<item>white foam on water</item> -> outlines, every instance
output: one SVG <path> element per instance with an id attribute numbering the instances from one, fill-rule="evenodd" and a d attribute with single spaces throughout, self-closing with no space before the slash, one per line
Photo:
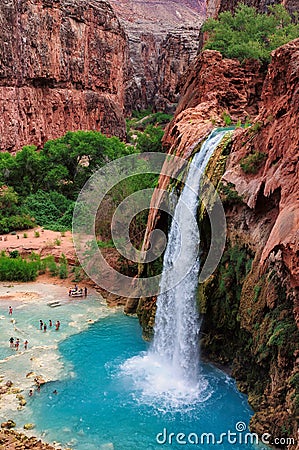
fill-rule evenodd
<path id="1" fill-rule="evenodd" d="M 121 370 L 122 376 L 129 377 L 134 389 L 134 400 L 142 404 L 150 405 L 156 409 L 163 413 L 180 411 L 183 412 L 191 411 L 201 403 L 205 402 L 209 399 L 213 392 L 208 382 L 205 377 L 201 376 L 193 383 L 187 383 L 180 375 L 175 373 L 171 364 L 167 364 L 163 358 L 152 352 L 148 352 L 143 354 L 133 357 L 125 361 L 121 366 Z"/>

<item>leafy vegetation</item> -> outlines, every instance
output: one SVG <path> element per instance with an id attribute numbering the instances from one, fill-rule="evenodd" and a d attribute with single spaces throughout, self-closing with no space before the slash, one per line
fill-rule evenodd
<path id="1" fill-rule="evenodd" d="M 143 133 L 138 133 L 136 143 L 136 147 L 137 151 L 141 153 L 146 152 L 162 152 L 162 143 L 161 141 L 164 133 L 162 127 L 152 125 L 148 125 L 145 129 Z"/>
<path id="2" fill-rule="evenodd" d="M 26 230 L 37 225 L 56 231 L 64 231 L 71 228 L 74 203 L 75 199 L 85 183 L 94 172 L 112 160 L 137 152 L 156 151 L 162 151 L 161 141 L 163 134 L 162 128 L 155 125 L 160 122 L 169 120 L 169 116 L 162 113 L 158 113 L 148 116 L 149 111 L 138 113 L 138 120 L 146 115 L 146 124 L 143 132 L 139 132 L 134 145 L 127 145 L 115 137 L 109 138 L 96 131 L 87 131 L 67 132 L 62 138 L 48 141 L 39 152 L 35 146 L 26 146 L 14 156 L 8 153 L 0 153 L 0 233 L 4 234 L 17 230 Z M 129 180 L 126 190 L 131 193 L 138 188 L 139 181 Z M 116 189 L 110 199 L 113 204 L 124 189 L 123 185 L 120 189 Z M 150 183 L 149 187 L 153 186 L 157 180 L 144 175 Z M 146 165 L 145 161 L 140 163 Z"/>
<path id="3" fill-rule="evenodd" d="M 18 256 L 12 256 L 0 255 L 0 281 L 21 281 L 25 282 L 30 281 L 34 281 L 37 276 L 39 267 L 37 262 L 33 261 L 27 261 Z"/>
<path id="4" fill-rule="evenodd" d="M 230 182 L 226 183 L 220 182 L 218 189 L 219 192 L 223 203 L 228 205 L 232 205 L 240 203 L 243 203 L 243 197 L 238 194 L 233 183 Z"/>
<path id="5" fill-rule="evenodd" d="M 269 6 L 267 14 L 258 13 L 255 8 L 240 3 L 233 15 L 229 10 L 220 14 L 218 19 L 209 18 L 203 26 L 203 31 L 208 32 L 209 38 L 204 48 L 216 50 L 220 51 L 225 57 L 238 59 L 242 62 L 247 59 L 255 59 L 264 62 L 269 62 L 271 57 L 271 51 L 284 44 L 298 37 L 299 37 L 299 31 L 298 16 L 295 16 L 294 20 L 282 5 Z"/>
<path id="6" fill-rule="evenodd" d="M 39 190 L 34 194 L 30 195 L 25 199 L 23 204 L 25 209 L 33 216 L 38 224 L 39 225 L 47 229 L 61 231 L 66 230 L 71 228 L 74 202 L 56 191 L 47 192 Z"/>
<path id="7" fill-rule="evenodd" d="M 255 152 L 253 153 L 248 155 L 240 160 L 240 166 L 245 173 L 248 174 L 256 174 L 259 170 L 267 156 L 265 153 L 261 152 Z"/>
<path id="8" fill-rule="evenodd" d="M 47 270 L 53 276 L 58 276 L 62 279 L 68 278 L 69 269 L 67 260 L 64 254 L 62 254 L 57 264 L 53 256 L 49 256 L 42 258 L 37 254 L 33 252 L 26 258 L 22 258 L 17 250 L 13 250 L 7 256 L 4 251 L 0 256 L 0 281 L 21 281 L 25 282 L 30 281 L 34 281 L 39 274 L 44 274 Z M 79 281 L 79 274 L 81 269 L 78 266 L 73 269 L 76 274 L 76 280 Z"/>

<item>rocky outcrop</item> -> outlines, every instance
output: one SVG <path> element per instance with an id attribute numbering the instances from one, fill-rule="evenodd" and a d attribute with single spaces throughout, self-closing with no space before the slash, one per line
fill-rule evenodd
<path id="1" fill-rule="evenodd" d="M 48 444 L 43 443 L 43 442 L 35 437 L 28 437 L 20 433 L 10 430 L 0 430 L 0 439 L 1 445 L 3 449 L 12 450 L 32 449 L 39 450 L 59 450 L 57 446 L 54 447 Z"/>
<path id="2" fill-rule="evenodd" d="M 193 154 L 195 149 L 200 143 L 212 130 L 216 125 L 221 126 L 225 125 L 225 118 L 230 118 L 236 123 L 239 119 L 244 121 L 257 114 L 264 77 L 262 69 L 256 61 L 243 66 L 236 60 L 224 59 L 220 53 L 216 51 L 206 50 L 196 58 L 190 68 L 174 118 L 167 128 L 163 140 L 164 147 L 172 154 L 187 159 Z M 160 215 L 158 209 L 151 209 L 149 213 L 148 225 L 143 247 L 147 250 L 149 243 L 150 232 L 156 227 Z M 152 200 L 152 205 L 158 206 L 162 200 L 161 191 L 155 191 Z M 166 190 L 170 179 L 160 175 L 159 184 L 159 189 Z M 174 167 L 174 177 L 179 168 Z"/>
<path id="3" fill-rule="evenodd" d="M 17 2 L 10 0 L 4 0 L 0 6 L 1 35 L 0 40 L 0 110 L 1 114 L 0 133 L 0 150 L 16 151 L 26 144 L 42 145 L 46 140 L 59 137 L 69 130 L 88 129 L 95 129 L 109 135 L 125 136 L 125 124 L 123 115 L 125 74 L 128 65 L 126 36 L 108 2 L 101 0 L 75 0 L 71 2 L 67 0 L 38 0 Z"/>
<path id="4" fill-rule="evenodd" d="M 255 413 L 251 421 L 251 429 L 259 433 L 266 432 L 285 439 L 282 448 L 296 449 L 299 407 L 299 316 L 298 237 L 299 213 L 298 184 L 299 130 L 298 116 L 299 39 L 285 45 L 274 52 L 265 78 L 252 68 L 240 68 L 237 63 L 221 59 L 217 52 L 205 52 L 193 65 L 198 69 L 189 75 L 176 115 L 165 134 L 165 141 L 170 153 L 190 158 L 212 126 L 223 124 L 224 112 L 236 120 L 248 117 L 248 107 L 252 108 L 251 123 L 247 129 L 238 128 L 234 133 L 232 143 L 216 153 L 206 170 L 219 192 L 225 209 L 227 222 L 227 245 L 222 259 L 215 273 L 203 284 L 199 285 L 199 307 L 204 316 L 202 342 L 202 350 L 208 357 L 221 363 L 231 364 L 240 390 L 246 393 Z M 146 333 L 150 336 L 155 308 L 154 300 L 141 298 L 137 310 Z M 163 217 L 151 210 L 149 217 L 145 248 L 151 231 L 156 227 L 163 227 Z M 203 215 L 201 225 L 203 232 L 203 259 L 209 247 L 209 228 Z M 158 187 L 168 189 L 169 180 L 161 176 Z M 159 206 L 160 197 L 155 193 L 151 205 Z M 249 98 L 245 86 L 251 86 Z M 293 436 L 295 445 L 286 439 Z M 249 100 L 251 94 L 256 101 Z"/>
<path id="5" fill-rule="evenodd" d="M 111 0 L 111 3 L 126 31 L 129 39 L 130 55 L 132 66 L 129 70 L 126 88 L 126 108 L 128 112 L 135 109 L 145 109 L 149 107 L 170 112 L 174 111 L 179 95 L 179 88 L 182 76 L 197 52 L 199 39 L 199 30 L 203 20 L 205 7 L 203 2 L 195 0 L 187 0 L 183 1 L 175 0 L 142 0 L 137 2 L 132 0 Z"/>
<path id="6" fill-rule="evenodd" d="M 298 248 L 299 204 L 298 154 L 299 144 L 298 122 L 299 104 L 298 84 L 299 80 L 299 38 L 275 51 L 264 85 L 262 95 L 262 105 L 260 113 L 255 119 L 253 126 L 247 130 L 241 131 L 235 137 L 231 155 L 223 178 L 228 183 L 232 183 L 240 196 L 251 210 L 260 208 L 268 203 L 270 198 L 275 195 L 279 197 L 277 216 L 267 240 L 262 247 L 260 263 L 265 264 L 271 252 L 280 250 L 284 262 L 290 274 L 290 279 L 292 286 L 299 286 Z M 260 169 L 258 167 L 254 168 L 254 156 L 250 160 L 250 156 L 264 153 L 265 159 Z M 244 173 L 240 164 L 246 162 L 246 157 L 248 162 L 253 167 L 248 167 L 249 171 L 258 173 Z"/>

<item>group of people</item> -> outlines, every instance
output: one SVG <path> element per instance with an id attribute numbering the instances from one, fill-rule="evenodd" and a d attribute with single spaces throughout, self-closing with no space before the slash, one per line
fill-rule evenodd
<path id="1" fill-rule="evenodd" d="M 20 346 L 20 339 L 18 338 L 14 339 L 14 337 L 11 337 L 9 340 L 10 346 L 11 348 L 15 348 L 16 351 L 18 351 Z M 25 340 L 23 344 L 24 346 L 24 350 L 27 350 L 28 348 L 28 340 Z"/>
<path id="2" fill-rule="evenodd" d="M 17 352 L 19 350 L 21 343 L 19 338 L 15 339 L 12 335 L 9 340 L 10 348 L 14 348 Z M 47 331 L 47 323 L 40 320 L 39 323 L 39 328 L 45 332 Z M 55 329 L 57 332 L 60 328 L 61 323 L 58 319 L 55 324 Z M 28 350 L 28 345 L 29 343 L 27 339 L 25 339 L 24 343 L 23 341 L 24 350 Z M 8 312 L 8 313 L 10 317 L 13 313 L 13 308 L 9 305 Z M 49 321 L 49 328 L 53 328 L 53 323 L 51 319 Z"/>
<path id="3" fill-rule="evenodd" d="M 47 331 L 47 324 L 41 320 L 39 322 L 39 328 L 45 332 Z M 58 319 L 55 324 L 55 330 L 58 331 L 60 327 L 60 322 Z M 51 328 L 53 327 L 53 323 L 51 319 L 49 319 L 49 328 Z"/>

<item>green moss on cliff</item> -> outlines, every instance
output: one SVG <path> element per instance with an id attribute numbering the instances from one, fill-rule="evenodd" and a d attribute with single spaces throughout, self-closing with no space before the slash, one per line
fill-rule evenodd
<path id="1" fill-rule="evenodd" d="M 232 362 L 238 347 L 238 341 L 240 338 L 240 325 L 239 308 L 242 289 L 242 284 L 247 274 L 250 269 L 253 255 L 250 250 L 240 246 L 237 245 L 233 246 L 228 246 L 223 255 L 216 274 L 212 275 L 199 289 L 199 305 L 201 312 L 206 312 L 203 329 L 202 349 L 210 354 L 208 355 L 217 361 L 225 363 Z M 229 347 L 227 344 L 228 340 L 230 343 Z"/>

